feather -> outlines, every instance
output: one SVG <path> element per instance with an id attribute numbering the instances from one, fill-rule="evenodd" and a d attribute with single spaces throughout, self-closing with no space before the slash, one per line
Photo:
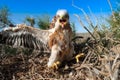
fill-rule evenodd
<path id="1" fill-rule="evenodd" d="M 46 49 L 47 44 L 49 39 L 49 35 L 50 35 L 52 34 L 54 30 L 53 29 L 47 30 L 43 30 L 35 28 L 21 24 L 14 28 L 9 28 L 1 32 L 0 33 L 0 43 L 14 46 L 15 47 L 21 47 L 19 46 L 30 48 L 39 49 L 41 50 Z"/>

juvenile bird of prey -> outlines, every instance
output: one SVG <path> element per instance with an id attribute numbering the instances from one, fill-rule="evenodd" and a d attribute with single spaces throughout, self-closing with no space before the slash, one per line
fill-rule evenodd
<path id="1" fill-rule="evenodd" d="M 56 27 L 59 29 L 56 29 L 54 33 L 51 35 L 50 34 L 50 39 L 48 45 L 49 43 L 49 48 L 54 52 L 51 52 L 51 55 L 49 59 L 48 66 L 49 67 L 53 66 L 53 62 L 54 64 L 56 61 L 56 65 L 58 61 L 60 63 L 64 60 L 71 60 L 71 59 L 73 56 L 74 52 L 74 48 L 71 42 L 72 34 L 72 30 L 70 26 L 69 19 L 69 15 L 67 11 L 65 10 L 59 10 L 56 14 L 56 19 L 53 24 L 55 28 Z M 58 26 L 60 27 L 57 27 Z"/>
<path id="2" fill-rule="evenodd" d="M 0 43 L 6 44 L 14 46 L 21 46 L 25 47 L 38 49 L 42 51 L 44 50 L 44 51 L 49 49 L 50 53 L 51 51 L 51 55 L 47 64 L 49 68 L 50 67 L 54 66 L 54 63 L 59 62 L 61 63 L 63 60 L 70 60 L 71 57 L 72 59 L 72 55 L 74 52 L 73 45 L 71 43 L 71 36 L 72 32 L 69 22 L 69 15 L 67 11 L 65 10 L 58 10 L 56 14 L 56 20 L 53 26 L 54 27 L 48 30 L 43 30 L 31 27 L 24 24 L 17 25 L 17 26 L 13 28 L 9 28 L 1 32 L 0 33 Z"/>

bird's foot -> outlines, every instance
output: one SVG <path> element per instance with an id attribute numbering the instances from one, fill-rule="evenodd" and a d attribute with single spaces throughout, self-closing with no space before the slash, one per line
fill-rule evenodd
<path id="1" fill-rule="evenodd" d="M 76 62 L 78 63 L 79 62 L 79 58 L 84 56 L 84 53 L 79 53 L 79 54 L 75 56 Z"/>
<path id="2" fill-rule="evenodd" d="M 57 70 L 59 65 L 60 65 L 60 61 L 56 61 L 56 63 L 55 61 L 51 67 L 53 69 Z"/>

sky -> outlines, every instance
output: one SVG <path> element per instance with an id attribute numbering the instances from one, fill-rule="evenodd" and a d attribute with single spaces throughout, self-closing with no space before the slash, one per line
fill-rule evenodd
<path id="1" fill-rule="evenodd" d="M 107 1 L 108 0 L 1 0 L 0 3 L 0 7 L 5 6 L 7 6 L 9 9 L 11 14 L 10 16 L 12 17 L 10 17 L 12 21 L 16 24 L 24 23 L 23 22 L 25 17 L 29 15 L 30 16 L 35 17 L 43 14 L 47 14 L 50 15 L 51 18 L 55 15 L 57 10 L 61 9 L 65 9 L 69 12 L 70 18 L 70 22 L 76 23 L 75 24 L 77 32 L 85 32 L 86 30 L 80 26 L 80 25 L 77 18 L 73 15 L 75 14 L 79 14 L 83 21 L 83 23 L 87 25 L 86 21 L 85 21 L 83 13 L 78 9 L 73 6 L 72 7 L 72 2 L 74 2 L 74 6 L 75 5 L 80 8 L 81 8 L 89 15 L 90 15 L 90 11 L 91 10 L 93 14 L 97 17 L 98 17 L 102 16 L 100 15 L 107 16 L 111 14 L 111 10 Z M 113 8 L 117 7 L 115 6 L 116 4 L 116 0 L 110 0 L 111 3 Z M 94 17 L 93 19 L 92 16 L 90 16 L 92 21 L 94 21 Z M 90 10 L 88 9 L 90 8 Z"/>

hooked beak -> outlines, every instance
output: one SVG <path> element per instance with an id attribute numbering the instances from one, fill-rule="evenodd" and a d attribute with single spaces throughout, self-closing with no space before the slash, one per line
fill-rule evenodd
<path id="1" fill-rule="evenodd" d="M 61 25 L 62 28 L 64 28 L 65 24 L 66 26 L 67 20 L 65 19 L 60 19 L 59 21 Z"/>

